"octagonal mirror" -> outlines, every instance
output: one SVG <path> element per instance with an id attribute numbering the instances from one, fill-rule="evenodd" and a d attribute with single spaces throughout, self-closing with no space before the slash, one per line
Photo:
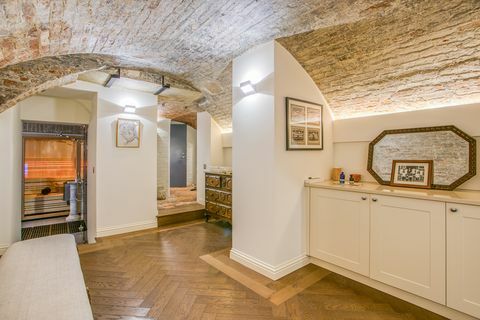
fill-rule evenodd
<path id="1" fill-rule="evenodd" d="M 390 184 L 393 160 L 433 160 L 433 180 L 432 189 L 452 190 L 476 175 L 476 140 L 454 126 L 443 126 L 441 127 L 434 127 L 393 130 L 386 130 L 370 143 L 369 147 L 368 170 L 379 183 L 386 185 Z"/>

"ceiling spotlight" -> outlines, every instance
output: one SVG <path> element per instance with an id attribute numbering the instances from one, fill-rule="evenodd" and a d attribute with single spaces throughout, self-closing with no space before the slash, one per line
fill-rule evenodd
<path id="1" fill-rule="evenodd" d="M 130 105 L 125 105 L 124 109 L 124 113 L 136 113 L 136 106 Z"/>
<path id="2" fill-rule="evenodd" d="M 159 95 L 163 92 L 171 87 L 170 84 L 165 84 L 164 80 L 164 76 L 162 76 L 162 85 L 158 90 L 154 92 L 154 95 Z"/>
<path id="3" fill-rule="evenodd" d="M 251 81 L 247 81 L 240 83 L 240 88 L 244 94 L 249 95 L 255 93 L 256 91 Z"/>
<path id="4" fill-rule="evenodd" d="M 109 74 L 107 79 L 103 85 L 105 87 L 110 88 L 117 79 L 120 79 L 120 69 L 118 69 L 118 73 L 116 74 Z"/>

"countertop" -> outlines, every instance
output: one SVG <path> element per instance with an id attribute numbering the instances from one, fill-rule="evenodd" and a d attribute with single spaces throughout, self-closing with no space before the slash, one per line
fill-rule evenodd
<path id="1" fill-rule="evenodd" d="M 351 185 L 347 183 L 341 185 L 337 182 L 331 181 L 312 180 L 305 180 L 305 187 L 329 189 L 380 195 L 401 197 L 453 203 L 475 205 L 480 206 L 480 191 L 474 191 L 458 189 L 454 191 L 407 188 L 386 186 L 371 182 L 361 182 L 354 185 Z"/>
<path id="2" fill-rule="evenodd" d="M 216 175 L 231 176 L 232 176 L 232 173 L 220 172 L 208 170 L 205 170 L 204 173 L 209 174 Z"/>

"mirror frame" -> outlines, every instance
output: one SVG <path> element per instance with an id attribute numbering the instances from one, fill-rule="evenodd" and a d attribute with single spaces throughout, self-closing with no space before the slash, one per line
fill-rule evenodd
<path id="1" fill-rule="evenodd" d="M 368 161 L 367 170 L 375 179 L 379 184 L 386 185 L 390 185 L 390 181 L 383 180 L 373 169 L 373 158 L 375 145 L 387 135 L 407 133 L 417 133 L 443 131 L 452 131 L 469 144 L 469 169 L 467 173 L 449 185 L 432 184 L 431 189 L 448 190 L 453 190 L 476 175 L 476 141 L 475 139 L 453 125 L 443 126 L 428 127 L 404 129 L 386 130 L 384 131 L 369 144 Z"/>

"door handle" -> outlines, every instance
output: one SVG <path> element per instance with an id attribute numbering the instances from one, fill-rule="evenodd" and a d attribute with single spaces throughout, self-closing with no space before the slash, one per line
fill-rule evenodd
<path id="1" fill-rule="evenodd" d="M 367 201 L 367 197 L 363 196 L 360 198 L 365 201 L 366 199 Z"/>
<path id="2" fill-rule="evenodd" d="M 458 209 L 456 208 L 450 208 L 450 210 L 453 214 L 454 213 L 458 212 Z"/>
<path id="3" fill-rule="evenodd" d="M 373 203 L 374 202 L 377 202 L 379 200 L 376 198 L 372 198 Z"/>

